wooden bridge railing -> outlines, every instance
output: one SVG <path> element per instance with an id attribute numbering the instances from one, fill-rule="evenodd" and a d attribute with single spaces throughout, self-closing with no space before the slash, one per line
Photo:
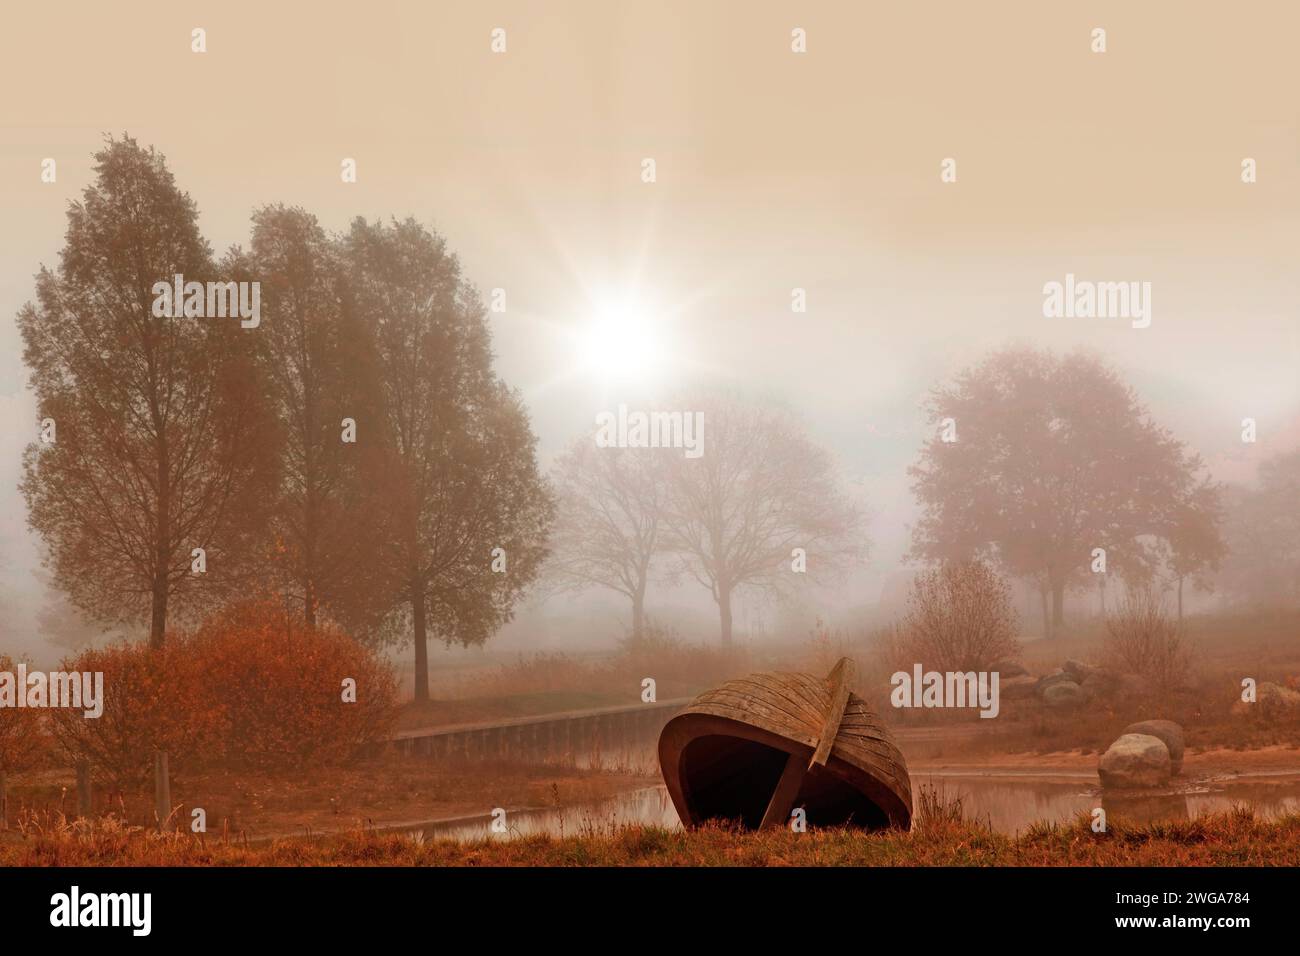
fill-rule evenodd
<path id="1" fill-rule="evenodd" d="M 400 753 L 442 759 L 490 760 L 497 759 L 545 762 L 597 751 L 611 751 L 644 743 L 654 739 L 667 721 L 689 702 L 690 698 L 676 698 L 663 701 L 549 714 L 490 722 L 415 729 L 398 732 L 389 740 Z"/>

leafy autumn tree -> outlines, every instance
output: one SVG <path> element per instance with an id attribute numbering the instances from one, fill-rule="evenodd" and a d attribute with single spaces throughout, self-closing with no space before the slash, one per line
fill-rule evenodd
<path id="1" fill-rule="evenodd" d="M 357 218 L 344 242 L 353 306 L 375 344 L 382 385 L 382 416 L 376 421 L 358 421 L 358 429 L 378 431 L 390 453 L 392 537 L 382 559 L 404 613 L 409 616 L 415 653 L 415 699 L 428 700 L 427 642 L 430 635 L 466 646 L 481 643 L 512 615 L 514 605 L 537 574 L 546 552 L 545 538 L 554 512 L 553 498 L 537 467 L 534 436 L 520 397 L 501 382 L 493 372 L 489 333 L 481 301 L 461 276 L 458 262 L 441 237 L 410 219 L 388 225 Z"/>
<path id="2" fill-rule="evenodd" d="M 88 615 L 105 622 L 148 620 L 150 644 L 162 645 L 170 611 L 179 599 L 193 606 L 237 587 L 251 569 L 247 561 L 263 528 L 273 473 L 274 423 L 268 420 L 262 384 L 251 352 L 254 332 L 235 319 L 160 318 L 153 315 L 154 285 L 181 273 L 187 282 L 218 279 L 209 246 L 198 232 L 196 204 L 177 188 L 162 156 L 128 138 L 110 141 L 96 156 L 96 180 L 69 209 L 66 239 L 57 270 L 42 269 L 37 277 L 37 304 L 27 304 L 17 316 L 41 418 L 54 428 L 51 441 L 28 446 L 22 485 L 32 528 L 46 541 L 56 581 Z M 206 550 L 206 573 L 192 572 L 193 549 Z"/>
<path id="3" fill-rule="evenodd" d="M 733 632 L 732 600 L 738 588 L 753 588 L 777 594 L 789 593 L 802 578 L 832 581 L 866 554 L 866 542 L 862 532 L 862 514 L 841 492 L 830 455 L 811 441 L 797 421 L 783 411 L 717 394 L 701 394 L 680 403 L 685 409 L 703 414 L 702 455 L 687 459 L 680 449 L 653 449 L 667 465 L 666 547 L 681 555 L 681 568 L 708 589 L 719 608 L 721 643 L 729 647 Z M 801 574 L 794 570 L 795 549 L 803 549 L 807 569 Z"/>
<path id="4" fill-rule="evenodd" d="M 298 603 L 308 626 L 315 627 L 319 610 L 331 618 L 356 623 L 369 621 L 386 596 L 376 557 L 386 530 L 381 500 L 385 484 L 380 431 L 373 428 L 354 434 L 356 421 L 375 421 L 379 403 L 368 336 L 347 307 L 347 291 L 341 258 L 315 217 L 300 208 L 267 206 L 254 213 L 251 252 L 241 265 L 262 282 L 262 334 L 259 341 L 270 396 L 283 433 L 279 490 L 271 520 L 272 535 L 270 565 L 275 586 Z"/>
<path id="5" fill-rule="evenodd" d="M 926 406 L 932 425 L 954 420 L 924 445 L 919 462 L 908 470 L 923 514 L 913 533 L 912 557 L 934 561 L 995 560 L 1010 574 L 1036 581 L 1043 596 L 1046 629 L 1053 634 L 1063 623 L 1065 590 L 1079 585 L 1090 571 L 1092 549 L 1105 548 L 1136 576 L 1161 562 L 1161 549 L 1182 525 L 1196 519 L 1213 539 L 1212 511 L 1219 490 L 1202 472 L 1202 460 L 1150 419 L 1149 413 L 1115 371 L 1093 356 L 1077 353 L 1062 358 L 1045 351 L 1015 348 L 997 352 L 931 393 Z M 1210 545 L 1201 542 L 1194 551 L 1205 555 Z"/>
<path id="6" fill-rule="evenodd" d="M 655 462 L 660 449 L 598 447 L 590 434 L 576 442 L 556 463 L 553 480 L 558 500 L 557 516 L 550 540 L 551 558 L 547 566 L 547 577 L 557 590 L 579 590 L 594 586 L 610 589 L 627 597 L 631 603 L 632 639 L 639 642 L 645 634 L 645 600 L 652 560 L 661 547 L 661 528 L 665 494 L 662 471 Z"/>

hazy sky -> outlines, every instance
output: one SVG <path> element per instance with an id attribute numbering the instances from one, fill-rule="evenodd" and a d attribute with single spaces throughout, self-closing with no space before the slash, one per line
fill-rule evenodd
<path id="1" fill-rule="evenodd" d="M 13 315 L 33 294 L 33 272 L 58 260 L 68 201 L 81 193 L 104 133 L 125 131 L 163 151 L 178 182 L 198 203 L 203 231 L 218 252 L 248 239 L 250 210 L 266 202 L 300 203 L 337 231 L 353 216 L 412 215 L 439 228 L 480 290 L 506 289 L 507 313 L 492 317 L 500 374 L 526 394 L 547 459 L 609 407 L 664 392 L 685 379 L 714 378 L 791 404 L 838 456 L 873 508 L 874 564 L 847 603 L 873 602 L 902 549 L 913 508 L 904 473 L 921 440 L 917 397 L 937 380 L 1008 342 L 1097 349 L 1123 369 L 1159 419 L 1204 455 L 1217 478 L 1249 481 L 1259 459 L 1300 444 L 1300 132 L 1297 4 L 1059 3 L 466 2 L 397 4 L 371 0 L 363 4 L 160 3 L 39 5 L 10 8 L 0 40 L 0 296 L 0 545 L 12 633 L 23 645 L 39 595 L 17 482 L 20 450 L 37 428 Z M 641 386 L 602 377 L 582 363 L 587 326 L 615 301 L 644 316 L 661 361 Z M 1044 319 L 1042 285 L 1065 278 L 1152 283 L 1152 326 L 1136 330 L 1124 319 Z M 1240 443 L 1240 419 L 1259 420 L 1258 445 Z M 357 159 L 358 183 L 340 182 L 342 158 Z M 807 289 L 808 312 L 791 313 L 791 288 Z M 42 158 L 57 159 L 57 183 L 40 182 Z M 206 29 L 208 53 L 191 53 L 192 28 Z M 1240 182 L 1244 157 L 1257 160 L 1258 183 Z M 791 52 L 793 28 L 807 30 L 807 53 Z M 1106 29 L 1106 53 L 1090 51 L 1092 28 Z M 506 53 L 489 50 L 494 27 L 506 29 Z M 940 163 L 955 158 L 957 182 L 941 183 Z M 657 182 L 641 182 L 642 159 L 655 159 Z"/>

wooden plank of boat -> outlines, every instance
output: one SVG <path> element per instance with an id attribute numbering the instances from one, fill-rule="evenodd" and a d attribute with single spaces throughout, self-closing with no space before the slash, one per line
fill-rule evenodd
<path id="1" fill-rule="evenodd" d="M 752 674 L 703 693 L 665 726 L 660 739 L 660 761 L 668 790 L 685 826 L 696 826 L 710 819 L 738 819 L 746 828 L 776 826 L 789 819 L 794 806 L 805 805 L 810 823 L 842 823 L 870 827 L 911 825 L 911 793 L 905 762 L 880 719 L 851 690 L 855 667 L 846 657 L 823 680 L 808 674 Z"/>
<path id="2" fill-rule="evenodd" d="M 760 824 L 760 829 L 783 825 L 790 817 L 807 772 L 815 766 L 825 766 L 838 733 L 848 700 L 855 668 L 849 658 L 840 658 L 827 679 L 832 688 L 828 711 L 824 717 L 819 741 L 810 761 L 805 763 L 801 752 L 797 749 L 791 752 Z"/>

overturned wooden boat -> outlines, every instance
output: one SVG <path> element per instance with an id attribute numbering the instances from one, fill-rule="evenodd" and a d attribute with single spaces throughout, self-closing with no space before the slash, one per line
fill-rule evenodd
<path id="1" fill-rule="evenodd" d="M 805 673 L 760 673 L 727 682 L 702 694 L 664 726 L 659 742 L 659 761 L 669 794 L 684 825 L 691 828 L 710 820 L 738 822 L 748 830 L 786 824 L 797 807 L 805 809 L 807 824 L 818 826 L 847 825 L 873 829 L 910 827 L 912 804 L 909 777 L 905 761 L 879 717 L 850 688 L 854 672 L 853 662 L 843 657 L 825 679 Z"/>

